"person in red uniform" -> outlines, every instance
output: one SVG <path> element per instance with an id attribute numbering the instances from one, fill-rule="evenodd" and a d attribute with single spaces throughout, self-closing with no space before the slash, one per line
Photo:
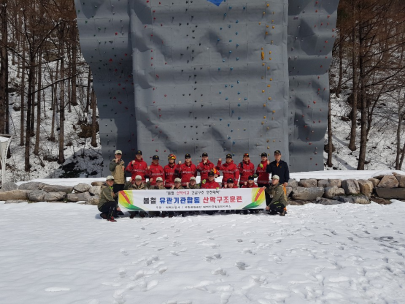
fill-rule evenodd
<path id="1" fill-rule="evenodd" d="M 152 158 L 152 164 L 148 167 L 148 171 L 147 175 L 149 176 L 149 185 L 152 186 L 156 185 L 156 179 L 159 177 L 161 177 L 164 183 L 165 177 L 165 173 L 163 168 L 159 163 L 159 157 L 158 155 L 154 155 Z"/>
<path id="2" fill-rule="evenodd" d="M 237 167 L 234 163 L 232 159 L 232 155 L 227 153 L 226 158 L 226 163 L 222 164 L 222 159 L 219 159 L 216 168 L 217 170 L 222 171 L 223 175 L 222 184 L 224 186 L 229 178 L 230 178 L 234 179 L 235 183 L 237 183 L 239 178 L 239 171 Z"/>
<path id="3" fill-rule="evenodd" d="M 245 183 L 242 188 L 254 188 L 258 187 L 256 183 L 254 181 L 255 177 L 252 175 L 248 177 L 248 181 L 246 182 Z"/>
<path id="4" fill-rule="evenodd" d="M 227 182 L 224 186 L 224 188 L 238 188 L 238 186 L 235 182 L 234 184 L 234 180 L 231 178 L 230 177 L 227 181 Z"/>
<path id="5" fill-rule="evenodd" d="M 241 187 L 248 181 L 248 177 L 255 174 L 255 167 L 253 163 L 250 162 L 250 157 L 248 153 L 245 153 L 243 156 L 243 161 L 239 163 L 238 168 L 238 169 L 240 173 L 240 179 L 239 183 Z"/>
<path id="6" fill-rule="evenodd" d="M 177 157 L 173 154 L 169 154 L 168 157 L 168 163 L 164 168 L 165 178 L 165 185 L 166 189 L 171 189 L 171 188 L 174 184 L 174 179 L 177 177 L 176 168 L 178 168 L 178 164 L 177 166 L 175 162 L 176 158 Z"/>
<path id="7" fill-rule="evenodd" d="M 185 162 L 183 165 L 180 160 L 179 162 L 179 166 L 177 170 L 178 174 L 181 179 L 182 185 L 185 189 L 187 187 L 187 183 L 189 183 L 190 179 L 192 176 L 196 177 L 197 175 L 197 167 L 192 163 L 190 154 L 186 154 L 185 157 Z"/>
<path id="8" fill-rule="evenodd" d="M 208 179 L 204 182 L 206 183 L 202 183 L 201 189 L 218 189 L 220 188 L 220 184 L 219 183 L 215 181 L 215 173 L 211 171 L 209 172 L 208 173 Z"/>
<path id="9" fill-rule="evenodd" d="M 146 182 L 145 176 L 147 173 L 148 167 L 147 163 L 143 160 L 142 156 L 142 152 L 143 151 L 139 150 L 136 153 L 136 158 L 127 165 L 126 170 L 126 171 L 131 173 L 131 180 L 134 181 L 136 176 L 138 175 L 142 177 L 142 182 Z"/>
<path id="10" fill-rule="evenodd" d="M 266 172 L 267 166 L 267 152 L 266 154 L 265 152 L 261 154 L 261 161 L 259 165 L 257 166 L 256 173 L 258 176 L 257 183 L 258 187 L 268 187 L 269 185 L 269 173 Z"/>
<path id="11" fill-rule="evenodd" d="M 207 153 L 203 153 L 202 156 L 202 160 L 197 167 L 197 171 L 200 172 L 201 182 L 208 179 L 208 173 L 214 169 L 215 167 L 215 165 L 208 159 L 208 155 Z"/>

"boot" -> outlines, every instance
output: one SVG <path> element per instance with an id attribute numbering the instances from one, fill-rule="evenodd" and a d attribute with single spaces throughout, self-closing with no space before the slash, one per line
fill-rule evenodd
<path id="1" fill-rule="evenodd" d="M 107 214 L 103 213 L 101 213 L 100 216 L 102 219 L 107 219 Z"/>
<path id="2" fill-rule="evenodd" d="M 280 216 L 285 216 L 286 212 L 286 209 L 284 209 L 280 212 Z"/>
<path id="3" fill-rule="evenodd" d="M 115 218 L 111 216 L 109 219 L 106 220 L 112 222 L 118 222 L 114 219 Z"/>

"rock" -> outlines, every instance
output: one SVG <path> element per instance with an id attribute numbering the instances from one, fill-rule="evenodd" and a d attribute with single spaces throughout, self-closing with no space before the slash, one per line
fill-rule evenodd
<path id="1" fill-rule="evenodd" d="M 28 200 L 28 196 L 27 195 L 29 191 L 23 190 L 11 190 L 13 191 L 8 191 L 0 192 L 0 201 L 17 200 Z"/>
<path id="2" fill-rule="evenodd" d="M 293 190 L 292 197 L 295 200 L 299 200 L 312 201 L 319 197 L 322 197 L 324 193 L 324 188 L 320 187 L 313 187 L 309 188 L 303 187 L 297 187 L 297 188 Z"/>
<path id="3" fill-rule="evenodd" d="M 373 178 L 380 180 L 386 175 L 377 175 L 379 176 L 374 176 Z"/>
<path id="4" fill-rule="evenodd" d="M 36 190 L 28 193 L 28 199 L 33 202 L 44 202 L 45 200 L 45 196 L 47 193 L 45 191 L 41 190 Z"/>
<path id="5" fill-rule="evenodd" d="M 312 203 L 312 201 L 298 200 L 289 200 L 288 203 L 288 205 L 303 205 Z"/>
<path id="6" fill-rule="evenodd" d="M 364 195 L 355 195 L 351 196 L 341 196 L 334 198 L 342 202 L 345 202 L 355 204 L 370 204 L 370 200 Z"/>
<path id="7" fill-rule="evenodd" d="M 106 183 L 103 181 L 95 181 L 91 183 L 91 186 L 102 186 Z"/>
<path id="8" fill-rule="evenodd" d="M 0 192 L 2 192 L 16 190 L 18 189 L 18 187 L 15 183 L 11 182 L 7 182 L 3 184 L 1 190 L 0 188 Z"/>
<path id="9" fill-rule="evenodd" d="M 392 202 L 388 200 L 385 200 L 385 199 L 374 196 L 372 196 L 370 200 L 379 204 L 385 205 L 392 204 Z"/>
<path id="10" fill-rule="evenodd" d="M 46 184 L 39 182 L 28 182 L 23 184 L 18 187 L 19 190 L 30 190 L 32 191 L 37 190 L 41 190 Z"/>
<path id="11" fill-rule="evenodd" d="M 392 188 L 394 189 L 386 188 L 376 188 L 377 196 L 386 199 L 399 199 L 404 200 L 405 198 L 405 188 Z M 1 192 L 0 194 L 1 196 Z"/>
<path id="12" fill-rule="evenodd" d="M 331 187 L 328 187 L 324 189 L 324 197 L 327 198 L 331 199 L 338 196 L 345 195 L 345 190 L 343 188 L 339 188 L 335 186 Z"/>
<path id="13" fill-rule="evenodd" d="M 405 188 L 405 175 L 401 175 L 398 174 L 396 175 L 395 176 L 398 181 L 399 185 L 399 187 L 404 188 Z"/>
<path id="14" fill-rule="evenodd" d="M 93 186 L 89 189 L 89 193 L 94 196 L 96 195 L 100 195 L 101 191 L 101 186 Z"/>
<path id="15" fill-rule="evenodd" d="M 288 186 L 294 188 L 298 187 L 298 182 L 294 179 L 289 179 L 288 184 Z"/>
<path id="16" fill-rule="evenodd" d="M 379 188 L 398 188 L 399 184 L 399 183 L 396 177 L 392 175 L 387 175 L 383 177 L 378 185 Z"/>
<path id="17" fill-rule="evenodd" d="M 87 202 L 87 204 L 92 205 L 98 205 L 99 201 L 99 196 L 95 195 L 97 196 L 92 196 Z"/>
<path id="18" fill-rule="evenodd" d="M 52 192 L 58 192 L 71 193 L 73 191 L 73 187 L 68 186 L 52 185 L 46 185 L 41 189 L 44 191 L 49 193 Z"/>
<path id="19" fill-rule="evenodd" d="M 325 198 L 320 198 L 316 200 L 316 204 L 329 205 L 335 205 L 342 204 L 343 202 L 338 200 L 334 200 Z"/>
<path id="20" fill-rule="evenodd" d="M 5 204 L 13 204 L 27 202 L 27 200 L 9 200 L 5 201 Z"/>
<path id="21" fill-rule="evenodd" d="M 87 192 L 83 193 L 71 193 L 67 194 L 67 201 L 70 202 L 87 201 L 89 201 L 91 199 L 91 195 Z"/>
<path id="22" fill-rule="evenodd" d="M 61 192 L 50 192 L 45 194 L 44 200 L 47 202 L 63 201 L 67 193 L 59 191 Z"/>
<path id="23" fill-rule="evenodd" d="M 324 187 L 322 188 L 329 187 L 329 180 L 318 180 L 318 182 L 317 186 L 320 187 Z"/>
<path id="24" fill-rule="evenodd" d="M 342 183 L 342 187 L 345 191 L 346 195 L 356 195 L 360 193 L 360 188 L 358 183 L 357 180 L 351 179 L 347 179 L 349 180 L 343 180 Z"/>
<path id="25" fill-rule="evenodd" d="M 75 186 L 74 185 L 73 191 L 74 189 L 75 193 L 81 193 L 88 192 L 91 187 L 90 185 L 83 183 L 81 183 L 79 184 Z"/>
<path id="26" fill-rule="evenodd" d="M 289 197 L 293 190 L 293 188 L 288 186 L 286 188 L 286 196 Z"/>
<path id="27" fill-rule="evenodd" d="M 317 187 L 317 180 L 315 179 L 304 179 L 300 180 L 298 184 L 302 187 L 309 188 Z"/>
<path id="28" fill-rule="evenodd" d="M 373 178 L 369 178 L 368 181 L 371 181 L 373 184 L 374 188 L 376 188 L 380 181 L 379 179 Z"/>
<path id="29" fill-rule="evenodd" d="M 358 183 L 360 187 L 360 191 L 361 193 L 369 198 L 370 198 L 374 187 L 372 182 L 367 180 L 358 180 Z"/>
<path id="30" fill-rule="evenodd" d="M 339 179 L 329 179 L 329 187 L 331 187 L 335 186 L 339 188 L 343 187 L 342 186 L 342 181 Z"/>

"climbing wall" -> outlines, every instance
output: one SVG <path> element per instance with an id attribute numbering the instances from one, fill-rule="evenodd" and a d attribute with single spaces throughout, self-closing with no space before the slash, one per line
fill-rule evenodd
<path id="1" fill-rule="evenodd" d="M 159 154 L 163 160 L 168 153 L 175 153 L 181 158 L 189 152 L 196 161 L 206 151 L 213 162 L 231 152 L 236 161 L 240 161 L 244 152 L 249 152 L 254 163 L 258 162 L 263 151 L 272 154 L 275 149 L 281 150 L 286 161 L 292 160 L 291 171 L 322 169 L 322 153 L 314 154 L 325 134 L 325 120 L 327 112 L 323 110 L 328 100 L 327 70 L 330 62 L 318 56 L 330 53 L 330 49 L 318 45 L 320 30 L 306 29 L 304 20 L 313 23 L 324 18 L 328 8 L 312 1 L 303 1 L 221 0 L 134 0 L 130 1 L 116 0 L 76 0 L 81 43 L 85 58 L 92 68 L 100 112 L 100 130 L 104 159 L 110 159 L 116 148 L 123 150 L 125 160 L 133 159 L 135 149 L 142 149 L 146 158 Z M 322 61 L 324 69 L 315 69 L 316 60 Z M 305 81 L 312 84 L 305 90 L 301 84 Z M 304 16 L 307 7 L 315 11 Z M 322 54 L 308 48 L 322 48 Z M 315 125 L 311 120 L 319 117 L 320 122 Z M 308 108 L 306 103 L 310 96 L 313 100 Z M 317 91 L 321 83 L 326 90 Z M 336 15 L 328 18 L 331 25 Z M 311 156 L 311 160 L 303 160 L 303 156 Z M 317 109 L 325 112 L 314 114 Z M 105 174 L 109 171 L 105 162 Z M 329 44 L 334 45 L 331 38 Z"/>
<path id="2" fill-rule="evenodd" d="M 336 34 L 335 27 L 337 15 L 337 8 L 339 0 L 289 0 L 288 35 L 288 61 L 289 83 L 289 139 L 290 167 L 292 171 L 301 172 L 323 170 L 324 164 L 323 155 L 324 139 L 327 126 L 327 118 L 329 98 L 329 77 L 328 73 L 332 57 L 332 49 Z"/>

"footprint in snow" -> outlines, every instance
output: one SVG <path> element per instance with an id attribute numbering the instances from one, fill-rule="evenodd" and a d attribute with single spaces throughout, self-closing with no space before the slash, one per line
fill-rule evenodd
<path id="1" fill-rule="evenodd" d="M 242 262 L 236 262 L 236 266 L 241 270 L 245 270 L 248 265 L 246 263 Z"/>
<path id="2" fill-rule="evenodd" d="M 120 268 L 118 272 L 121 278 L 124 278 L 126 275 L 126 270 L 124 268 Z"/>
<path id="3" fill-rule="evenodd" d="M 175 256 L 179 256 L 180 255 L 179 252 L 174 251 L 170 251 L 171 254 Z"/>
<path id="4" fill-rule="evenodd" d="M 123 247 L 120 251 L 123 255 L 128 256 L 129 254 Z"/>
<path id="5" fill-rule="evenodd" d="M 253 252 L 251 252 L 253 251 L 247 248 L 244 248 L 242 251 L 242 253 L 255 255 L 255 253 Z"/>
<path id="6" fill-rule="evenodd" d="M 167 271 L 167 267 L 162 267 L 157 271 L 161 274 L 162 274 Z"/>
<path id="7" fill-rule="evenodd" d="M 146 291 L 148 291 L 152 289 L 158 285 L 158 281 L 157 280 L 153 280 L 151 281 L 147 284 L 145 292 Z"/>
<path id="8" fill-rule="evenodd" d="M 146 260 L 146 265 L 148 266 L 152 264 L 154 262 L 159 260 L 158 256 L 153 256 L 149 258 Z"/>
<path id="9" fill-rule="evenodd" d="M 227 273 L 224 269 L 220 268 L 217 269 L 213 271 L 212 270 L 212 274 L 216 275 L 220 275 L 225 276 L 227 275 Z"/>
<path id="10" fill-rule="evenodd" d="M 236 239 L 237 242 L 243 242 L 243 240 L 241 239 Z"/>
<path id="11" fill-rule="evenodd" d="M 213 230 L 214 229 L 211 229 L 207 230 L 207 233 L 211 233 Z"/>

